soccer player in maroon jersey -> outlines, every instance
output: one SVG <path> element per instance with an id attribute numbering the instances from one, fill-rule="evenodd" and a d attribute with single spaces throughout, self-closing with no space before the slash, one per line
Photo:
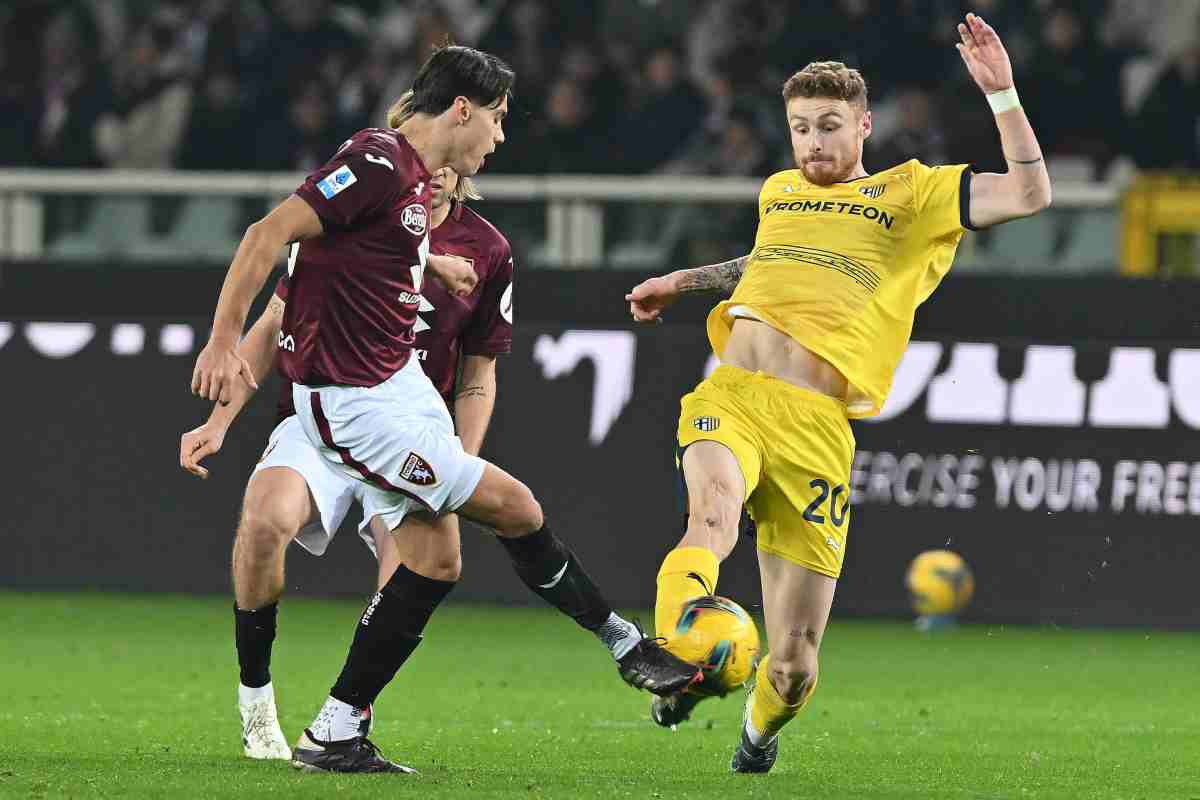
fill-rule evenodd
<path id="1" fill-rule="evenodd" d="M 414 351 L 447 405 L 454 411 L 456 430 L 467 453 L 479 454 L 496 396 L 496 355 L 511 352 L 513 264 L 508 241 L 481 216 L 463 204 L 464 199 L 479 197 L 469 178 L 461 179 L 448 167 L 432 175 L 430 253 L 453 255 L 469 261 L 479 283 L 466 297 L 452 293 L 438 282 L 427 282 L 423 288 Z M 355 498 L 362 500 L 361 483 L 347 480 L 313 450 L 295 417 L 291 383 L 284 378 L 277 407 L 277 425 L 249 483 L 233 555 L 233 581 L 237 608 L 255 609 L 256 633 L 271 631 L 282 591 L 286 547 L 293 539 L 312 554 L 322 556 Z M 434 518 L 416 514 L 405 519 L 396 537 L 365 512 L 360 534 L 378 558 L 378 588 L 382 588 L 401 562 L 420 575 L 443 581 L 457 582 L 461 568 L 458 520 L 453 513 Z M 290 758 L 290 750 L 279 726 L 269 669 L 270 647 L 257 647 L 253 636 L 238 641 L 241 678 L 238 690 L 245 756 L 252 758 Z M 207 423 L 181 437 L 180 464 L 199 478 L 208 476 L 200 461 L 219 451 L 230 426 L 254 392 L 244 383 L 237 385 L 229 405 L 215 404 Z M 288 347 L 280 331 L 289 286 L 286 276 L 279 281 L 270 303 L 238 348 L 260 381 L 274 368 L 278 347 Z"/>
<path id="2" fill-rule="evenodd" d="M 311 446 L 343 476 L 358 481 L 367 513 L 395 532 L 411 511 L 439 514 L 456 511 L 495 530 L 525 585 L 606 643 L 627 683 L 662 694 L 679 690 L 699 677 L 699 670 L 675 657 L 614 612 L 568 547 L 545 526 L 540 506 L 525 484 L 462 448 L 443 400 L 411 354 L 425 268 L 450 275 L 455 259 L 428 254 L 432 173 L 448 165 L 460 176 L 472 176 L 504 137 L 502 127 L 514 73 L 495 57 L 466 47 L 446 47 L 434 53 L 415 77 L 405 122 L 397 129 L 366 129 L 350 139 L 288 199 L 246 231 L 222 288 L 209 341 L 198 358 L 192 381 L 193 393 L 228 404 L 237 380 L 256 388 L 252 368 L 236 351 L 250 303 L 266 281 L 278 249 L 292 242 L 289 295 L 282 321 L 280 370 L 292 383 L 297 418 Z M 322 709 L 293 752 L 293 764 L 301 769 L 352 772 L 411 772 L 383 758 L 366 736 L 370 705 L 420 642 L 422 629 L 454 582 L 429 578 L 401 564 L 372 599 L 359 622 L 348 658 Z M 257 609 L 236 609 L 238 637 L 270 643 L 269 623 L 256 617 Z"/>

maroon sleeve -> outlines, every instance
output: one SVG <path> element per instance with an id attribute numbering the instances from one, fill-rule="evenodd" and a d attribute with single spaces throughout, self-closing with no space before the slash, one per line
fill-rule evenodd
<path id="1" fill-rule="evenodd" d="M 286 303 L 288 296 L 288 288 L 289 290 L 288 276 L 284 275 L 278 280 L 274 291 L 274 295 Z"/>
<path id="2" fill-rule="evenodd" d="M 361 132 L 346 142 L 328 162 L 309 175 L 295 193 L 311 206 L 326 226 L 341 228 L 351 226 L 357 221 L 389 209 L 410 187 L 403 170 L 407 170 L 407 164 L 398 156 L 397 149 L 386 134 Z"/>
<path id="3" fill-rule="evenodd" d="M 510 353 L 512 341 L 514 266 L 508 242 L 501 237 L 500 245 L 495 249 L 493 267 L 485 284 L 481 298 L 462 338 L 462 351 L 464 355 L 489 355 Z"/>

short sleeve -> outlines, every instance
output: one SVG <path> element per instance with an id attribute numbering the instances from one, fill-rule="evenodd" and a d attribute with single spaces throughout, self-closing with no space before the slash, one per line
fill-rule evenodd
<path id="1" fill-rule="evenodd" d="M 970 166 L 966 164 L 931 167 L 917 162 L 915 166 L 914 185 L 919 223 L 928 233 L 931 240 L 973 229 L 970 223 L 970 184 L 972 172 Z"/>
<path id="2" fill-rule="evenodd" d="M 512 343 L 514 263 L 508 243 L 502 240 L 502 245 L 495 250 L 493 267 L 485 284 L 482 295 L 462 339 L 462 352 L 466 355 L 489 355 L 510 353 Z"/>
<path id="3" fill-rule="evenodd" d="M 296 193 L 312 207 L 325 225 L 337 228 L 345 228 L 390 208 L 408 188 L 404 177 L 397 172 L 402 166 L 393 150 L 380 136 L 369 135 L 348 140 L 330 160 L 307 177 Z"/>
<path id="4" fill-rule="evenodd" d="M 278 280 L 273 294 L 282 301 L 286 302 L 288 297 L 289 283 L 289 277 L 285 275 Z"/>
<path id="5" fill-rule="evenodd" d="M 767 197 L 772 178 L 767 178 L 760 189 L 758 197 L 758 215 L 760 220 L 762 219 L 764 211 L 764 206 L 765 198 Z"/>

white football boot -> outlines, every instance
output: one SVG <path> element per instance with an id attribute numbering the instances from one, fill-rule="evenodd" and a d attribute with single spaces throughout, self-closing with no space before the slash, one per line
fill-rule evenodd
<path id="1" fill-rule="evenodd" d="M 268 683 L 263 687 L 253 689 L 239 685 L 239 710 L 243 726 L 242 740 L 244 755 L 252 759 L 267 760 L 271 759 L 290 760 L 292 755 L 279 723 L 277 713 L 272 684 Z"/>

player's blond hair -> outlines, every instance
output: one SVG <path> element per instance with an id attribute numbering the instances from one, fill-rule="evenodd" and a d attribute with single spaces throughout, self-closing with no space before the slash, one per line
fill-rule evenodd
<path id="1" fill-rule="evenodd" d="M 810 98 L 816 97 L 843 100 L 862 111 L 866 110 L 868 103 L 867 85 L 862 75 L 857 69 L 849 68 L 842 62 L 826 61 L 811 63 L 785 81 L 782 91 L 785 102 L 797 97 Z"/>
<path id="2" fill-rule="evenodd" d="M 412 90 L 408 90 L 388 109 L 386 120 L 388 127 L 392 129 L 397 129 L 414 116 L 413 100 L 414 94 Z M 451 199 L 460 203 L 470 200 L 479 200 L 483 198 L 469 176 L 459 176 L 457 184 L 451 195 Z"/>

